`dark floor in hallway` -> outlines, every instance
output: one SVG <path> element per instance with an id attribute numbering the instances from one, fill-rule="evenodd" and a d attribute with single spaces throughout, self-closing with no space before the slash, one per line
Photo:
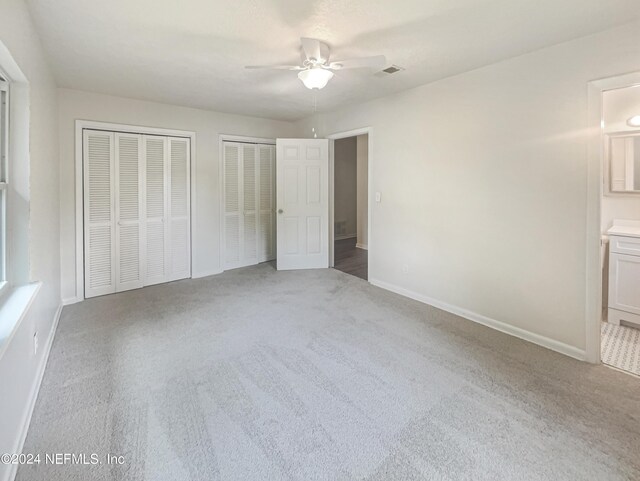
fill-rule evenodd
<path id="1" fill-rule="evenodd" d="M 357 238 L 350 238 L 348 239 L 336 240 L 334 244 L 334 268 L 348 274 L 367 280 L 368 278 L 368 254 L 367 250 L 356 247 Z"/>

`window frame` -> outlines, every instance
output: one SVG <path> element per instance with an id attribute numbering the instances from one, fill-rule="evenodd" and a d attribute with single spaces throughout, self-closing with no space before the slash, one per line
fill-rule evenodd
<path id="1" fill-rule="evenodd" d="M 9 153 L 10 105 L 10 82 L 6 74 L 0 70 L 0 295 L 4 294 L 9 285 L 9 276 L 7 264 L 8 230 L 8 223 L 7 218 L 9 214 L 8 204 L 9 192 Z"/>

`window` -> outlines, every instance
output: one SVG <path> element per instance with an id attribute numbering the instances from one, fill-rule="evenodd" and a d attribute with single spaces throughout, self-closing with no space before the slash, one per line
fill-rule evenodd
<path id="1" fill-rule="evenodd" d="M 7 275 L 6 263 L 7 227 L 6 215 L 7 211 L 8 169 L 8 156 L 9 150 L 8 146 L 9 130 L 9 84 L 0 73 L 0 290 L 6 285 Z"/>

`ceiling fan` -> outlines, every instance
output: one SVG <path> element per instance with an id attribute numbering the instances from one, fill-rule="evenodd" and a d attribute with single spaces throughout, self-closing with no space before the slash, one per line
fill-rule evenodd
<path id="1" fill-rule="evenodd" d="M 385 66 L 386 58 L 382 55 L 329 62 L 330 52 L 330 48 L 327 44 L 316 39 L 308 38 L 301 38 L 301 51 L 302 65 L 245 66 L 248 69 L 272 69 L 298 71 L 298 77 L 308 89 L 323 89 L 334 74 L 333 71 L 356 68 L 372 68 L 380 69 Z"/>

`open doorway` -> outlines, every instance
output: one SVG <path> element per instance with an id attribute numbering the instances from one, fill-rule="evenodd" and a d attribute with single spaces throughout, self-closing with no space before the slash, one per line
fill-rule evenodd
<path id="1" fill-rule="evenodd" d="M 368 280 L 368 147 L 368 133 L 335 140 L 333 150 L 333 214 L 333 267 L 343 272 L 363 279 Z"/>
<path id="2" fill-rule="evenodd" d="M 601 361 L 607 365 L 640 376 L 640 85 L 629 85 L 624 87 L 610 89 L 602 92 L 602 125 L 603 183 L 601 202 L 601 219 L 602 249 L 601 255 L 602 283 Z"/>

